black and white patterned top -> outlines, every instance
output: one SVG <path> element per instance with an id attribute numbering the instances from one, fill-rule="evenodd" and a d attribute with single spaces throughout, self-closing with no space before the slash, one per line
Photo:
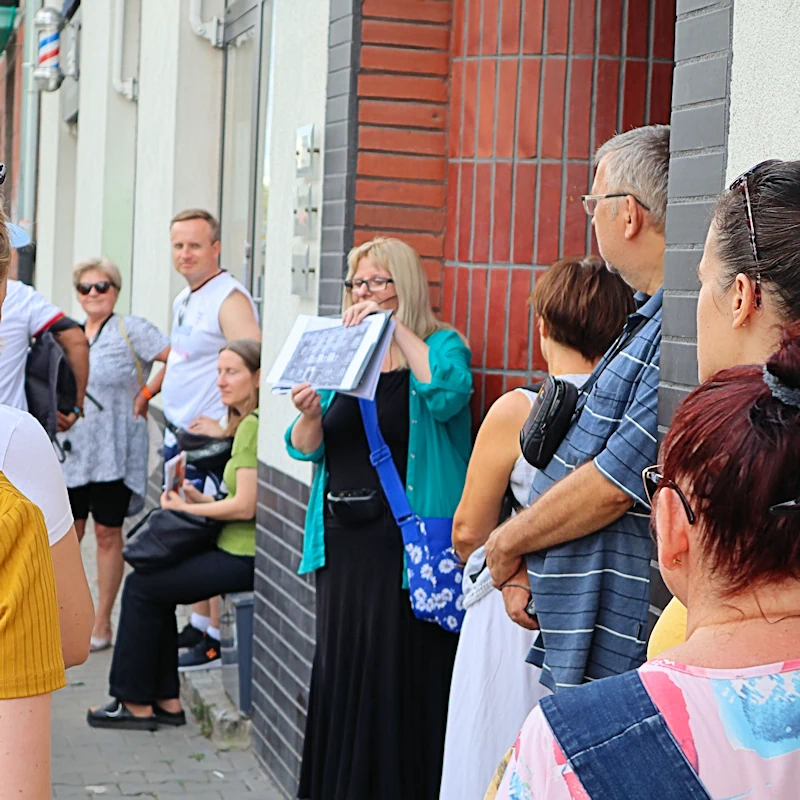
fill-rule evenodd
<path id="1" fill-rule="evenodd" d="M 148 381 L 153 361 L 169 344 L 169 338 L 147 320 L 134 316 L 120 317 L 113 313 L 90 343 L 90 371 L 87 391 L 102 407 L 102 411 L 88 397 L 85 403 L 85 418 L 79 419 L 71 429 L 57 438 L 67 451 L 63 467 L 67 487 L 74 488 L 97 482 L 110 482 L 122 479 L 135 496 L 143 497 L 146 490 L 149 446 L 147 421 L 133 418 L 133 402 L 141 387 L 136 358 L 138 356 L 144 382 Z M 131 508 L 137 505 L 135 497 Z"/>

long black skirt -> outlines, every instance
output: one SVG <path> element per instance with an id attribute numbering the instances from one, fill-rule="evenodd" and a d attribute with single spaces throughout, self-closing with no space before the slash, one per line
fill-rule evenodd
<path id="1" fill-rule="evenodd" d="M 439 792 L 450 683 L 458 636 L 413 616 L 407 591 L 401 590 L 403 553 L 400 531 L 388 515 L 381 520 L 350 529 L 326 517 L 326 566 L 316 573 L 317 646 L 313 666 L 303 758 L 298 796 L 303 800 L 437 800 Z"/>

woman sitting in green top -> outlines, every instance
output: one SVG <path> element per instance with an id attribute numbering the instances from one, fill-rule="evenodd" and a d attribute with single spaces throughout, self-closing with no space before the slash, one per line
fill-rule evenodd
<path id="1" fill-rule="evenodd" d="M 225 522 L 214 549 L 189 558 L 175 566 L 151 573 L 133 572 L 127 577 L 123 591 L 118 633 L 110 673 L 110 694 L 114 699 L 105 706 L 90 710 L 87 719 L 90 726 L 153 731 L 160 725 L 183 725 L 186 721 L 179 697 L 177 631 L 175 616 L 176 604 L 190 604 L 210 596 L 253 590 L 254 574 L 258 421 L 257 416 L 260 374 L 260 344 L 253 340 L 231 341 L 219 354 L 217 383 L 229 417 L 227 434 L 234 436 L 232 452 L 223 475 L 229 494 L 225 499 L 217 500 L 198 491 L 188 482 L 184 484 L 185 501 L 175 493 L 166 492 L 161 499 L 162 508 L 183 511 Z M 206 634 L 201 646 L 219 652 L 220 643 Z"/>
<path id="2" fill-rule="evenodd" d="M 449 688 L 458 637 L 414 616 L 404 581 L 404 552 L 401 534 L 384 499 L 377 474 L 372 466 L 357 399 L 328 392 L 318 393 L 306 383 L 293 388 L 292 398 L 301 415 L 285 435 L 290 456 L 317 464 L 307 515 L 300 573 L 316 572 L 316 644 L 298 798 L 316 800 L 436 800 L 439 790 Z M 471 446 L 469 401 L 472 391 L 470 351 L 458 333 L 435 318 L 430 305 L 426 277 L 416 251 L 397 239 L 375 239 L 350 252 L 343 304 L 344 325 L 353 325 L 379 310 L 393 310 L 397 327 L 384 362 L 376 396 L 380 428 L 405 487 L 410 504 L 421 517 L 452 517 L 462 493 Z M 337 496 L 367 498 L 351 505 L 336 502 Z"/>

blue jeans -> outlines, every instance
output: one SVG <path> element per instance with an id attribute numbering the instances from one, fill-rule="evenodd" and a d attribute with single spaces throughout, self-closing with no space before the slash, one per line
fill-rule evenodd
<path id="1" fill-rule="evenodd" d="M 540 706 L 566 758 L 592 800 L 711 800 L 709 795 L 646 690 L 638 672 L 632 671 L 579 687 L 571 688 L 541 699 Z"/>

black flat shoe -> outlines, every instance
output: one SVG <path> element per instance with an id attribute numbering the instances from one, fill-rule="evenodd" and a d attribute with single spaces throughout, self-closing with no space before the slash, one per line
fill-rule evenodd
<path id="1" fill-rule="evenodd" d="M 159 725 L 174 726 L 184 726 L 187 722 L 186 715 L 184 710 L 177 712 L 169 712 L 154 704 L 154 717 Z"/>
<path id="2" fill-rule="evenodd" d="M 148 717 L 137 717 L 128 710 L 121 701 L 114 699 L 105 706 L 87 712 L 87 722 L 91 727 L 100 728 L 110 728 L 130 730 L 156 731 L 158 726 L 156 716 L 152 715 Z"/>

